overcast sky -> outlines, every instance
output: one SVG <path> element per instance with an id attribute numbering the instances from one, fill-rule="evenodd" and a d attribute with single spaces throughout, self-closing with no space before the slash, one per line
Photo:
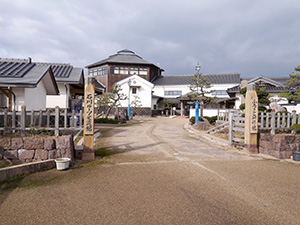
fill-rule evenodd
<path id="1" fill-rule="evenodd" d="M 26 58 L 31 57 L 33 61 L 39 61 L 63 63 L 69 63 L 76 67 L 83 67 L 87 65 L 104 59 L 122 49 L 130 49 L 148 61 L 160 66 L 165 70 L 164 75 L 179 75 L 195 73 L 195 66 L 199 60 L 202 73 L 240 73 L 242 77 L 254 77 L 260 75 L 269 76 L 288 76 L 300 62 L 300 0 L 294 0 L 173 0 L 93 0 L 0 0 L 0 57 L 7 58 Z"/>

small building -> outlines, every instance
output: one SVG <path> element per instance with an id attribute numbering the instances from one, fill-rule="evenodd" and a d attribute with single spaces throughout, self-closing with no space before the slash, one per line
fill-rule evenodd
<path id="1" fill-rule="evenodd" d="M 244 97 L 240 92 L 241 89 L 247 87 L 247 84 L 254 84 L 256 87 L 261 88 L 268 92 L 270 96 L 269 100 L 271 101 L 270 106 L 270 108 L 278 109 L 281 107 L 286 107 L 287 110 L 291 112 L 291 111 L 295 109 L 295 104 L 294 107 L 290 104 L 289 103 L 287 99 L 280 96 L 281 93 L 288 92 L 289 90 L 285 88 L 286 83 L 289 78 L 290 77 L 273 77 L 275 78 L 266 77 L 261 75 L 254 78 L 248 79 L 243 79 L 240 84 L 228 89 L 227 91 L 230 97 L 236 97 L 237 99 L 235 102 L 235 108 L 239 109 L 240 105 L 244 103 Z"/>
<path id="2" fill-rule="evenodd" d="M 28 60 L 14 59 L 0 58 L 0 104 L 2 108 L 7 108 L 10 110 L 14 109 L 20 111 L 22 105 L 25 105 L 27 110 L 45 110 L 47 106 L 46 105 L 46 96 L 51 95 L 57 96 L 59 94 L 59 90 L 57 85 L 52 71 L 50 66 L 44 65 L 38 65 L 32 62 L 30 57 Z"/>
<path id="3" fill-rule="evenodd" d="M 107 58 L 92 64 L 86 66 L 89 76 L 93 76 L 106 88 L 106 92 L 111 92 L 112 88 L 112 85 L 119 81 L 124 79 L 133 75 L 137 75 L 146 80 L 147 81 L 152 82 L 156 79 L 161 76 L 162 71 L 165 71 L 158 66 L 157 66 L 145 60 L 141 57 L 136 54 L 133 51 L 126 49 L 119 51 L 116 54 L 112 55 Z"/>
<path id="4" fill-rule="evenodd" d="M 175 75 L 171 76 L 163 76 L 157 79 L 153 82 L 155 86 L 154 85 L 153 94 L 156 101 L 153 101 L 153 109 L 157 108 L 158 102 L 162 99 L 172 99 L 177 110 L 177 114 L 184 115 L 188 115 L 193 116 L 195 113 L 195 100 L 187 97 L 191 91 L 189 87 L 191 82 L 194 75 Z M 206 105 L 204 111 L 204 116 L 212 116 L 217 115 L 217 111 L 220 109 L 230 109 L 235 107 L 235 98 L 231 98 L 227 93 L 227 89 L 235 86 L 240 85 L 240 73 L 231 73 L 227 74 L 203 74 L 202 77 L 207 79 L 207 81 L 211 83 L 211 93 L 206 96 L 215 97 L 216 102 Z"/>
<path id="5" fill-rule="evenodd" d="M 69 108 L 73 105 L 70 103 L 76 99 L 81 99 L 84 95 L 84 75 L 83 68 L 76 68 L 69 64 L 55 63 L 37 63 L 37 65 L 44 66 L 49 66 L 53 72 L 56 81 L 60 92 L 60 96 L 47 96 L 47 108 L 55 108 L 57 105 L 61 108 Z M 102 94 L 104 91 L 104 86 L 98 82 L 95 82 L 95 92 L 98 94 Z"/>

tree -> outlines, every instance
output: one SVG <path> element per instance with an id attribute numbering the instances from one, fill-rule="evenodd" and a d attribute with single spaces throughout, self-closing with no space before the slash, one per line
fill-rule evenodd
<path id="1" fill-rule="evenodd" d="M 142 103 L 139 97 L 138 96 L 134 96 L 134 99 L 131 103 L 132 108 L 133 106 L 134 113 L 136 113 L 136 108 L 138 108 L 142 107 Z"/>
<path id="2" fill-rule="evenodd" d="M 284 97 L 288 99 L 290 103 L 291 102 L 299 102 L 300 100 L 300 65 L 296 67 L 295 68 L 295 72 L 291 74 L 289 74 L 290 78 L 287 82 L 287 86 L 286 84 L 285 88 L 289 89 L 289 92 L 285 93 L 281 93 L 281 97 Z"/>
<path id="3" fill-rule="evenodd" d="M 164 99 L 158 102 L 158 108 L 161 110 L 170 110 L 173 104 L 174 104 L 172 100 L 168 99 Z M 166 111 L 166 115 L 168 116 L 168 114 Z"/>
<path id="4" fill-rule="evenodd" d="M 214 101 L 214 98 L 212 97 L 208 97 L 207 94 L 209 94 L 214 91 L 212 90 L 208 90 L 212 87 L 210 82 L 206 78 L 202 76 L 202 73 L 196 73 L 192 78 L 192 80 L 189 87 L 191 91 L 187 96 L 191 99 L 200 101 L 199 102 L 200 109 L 200 113 L 199 118 L 200 116 L 203 120 L 203 110 L 205 105 L 209 103 Z"/>
<path id="5" fill-rule="evenodd" d="M 122 88 L 118 85 L 114 85 L 112 88 L 112 92 L 110 93 L 105 93 L 101 95 L 97 96 L 97 103 L 98 107 L 108 107 L 108 109 L 106 113 L 105 114 L 105 118 L 107 118 L 112 108 L 116 106 L 116 107 L 120 106 L 120 102 L 121 100 L 125 100 L 129 97 L 123 93 L 122 92 Z"/>
<path id="6" fill-rule="evenodd" d="M 261 88 L 257 87 L 256 89 L 258 100 L 259 105 L 258 110 L 261 111 L 265 111 L 266 109 L 266 107 L 264 107 L 270 104 L 269 96 L 270 97 L 269 93 L 263 88 Z M 240 90 L 240 93 L 243 94 L 244 98 L 246 96 L 247 88 L 245 87 Z M 241 110 L 244 110 L 245 108 L 245 104 L 241 104 L 240 107 Z"/>

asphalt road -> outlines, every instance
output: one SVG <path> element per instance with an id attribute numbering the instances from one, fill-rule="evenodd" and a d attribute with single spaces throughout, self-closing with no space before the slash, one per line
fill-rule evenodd
<path id="1" fill-rule="evenodd" d="M 96 146 L 112 154 L 100 161 L 78 165 L 67 171 L 60 171 L 52 170 L 31 175 L 7 184 L 2 184 L 0 199 L 0 224 L 158 224 L 300 224 L 300 165 L 272 160 L 268 160 L 243 154 L 236 150 L 226 150 L 216 147 L 216 143 L 208 144 L 203 139 L 191 134 L 184 129 L 187 119 L 154 118 L 136 119 L 131 124 L 114 128 L 106 132 L 102 137 L 98 138 Z"/>

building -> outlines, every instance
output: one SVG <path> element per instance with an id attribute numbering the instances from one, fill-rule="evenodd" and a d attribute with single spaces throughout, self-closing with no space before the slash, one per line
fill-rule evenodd
<path id="1" fill-rule="evenodd" d="M 0 58 L 0 104 L 2 108 L 6 108 L 10 110 L 14 109 L 20 111 L 22 105 L 25 105 L 27 110 L 46 110 L 46 96 L 52 95 L 56 96 L 60 93 L 57 85 L 52 71 L 50 66 L 44 65 L 38 65 L 32 62 L 30 58 L 28 60 Z"/>
<path id="2" fill-rule="evenodd" d="M 176 114 L 184 115 L 188 115 L 192 116 L 195 115 L 195 100 L 187 97 L 191 91 L 189 87 L 192 81 L 193 75 L 176 75 L 172 76 L 163 76 L 157 79 L 153 82 L 155 86 L 153 90 L 153 109 L 156 109 L 158 102 L 162 99 L 172 99 L 177 110 L 181 110 Z M 202 77 L 207 79 L 207 81 L 211 83 L 210 93 L 207 96 L 216 98 L 215 99 L 214 103 L 206 105 L 203 112 L 204 116 L 212 116 L 217 115 L 217 111 L 220 109 L 234 108 L 236 97 L 230 97 L 227 92 L 227 89 L 236 86 L 240 84 L 240 73 L 233 73 L 231 74 L 203 74 Z"/>
<path id="3" fill-rule="evenodd" d="M 278 110 L 283 107 L 290 112 L 293 110 L 297 110 L 297 108 L 299 113 L 300 111 L 300 105 L 298 108 L 297 104 L 290 104 L 287 99 L 280 96 L 281 93 L 288 92 L 289 90 L 285 88 L 286 83 L 289 78 L 290 77 L 277 77 L 271 78 L 260 75 L 254 78 L 248 79 L 243 79 L 240 84 L 228 89 L 227 91 L 230 97 L 236 97 L 237 99 L 235 103 L 235 108 L 239 108 L 242 103 L 243 105 L 244 101 L 244 97 L 240 92 L 241 88 L 243 88 L 247 87 L 247 84 L 253 84 L 257 87 L 262 88 L 267 92 L 268 92 L 270 96 L 269 100 L 271 101 L 269 108 L 273 109 Z"/>
<path id="4" fill-rule="evenodd" d="M 84 95 L 84 83 L 85 81 L 83 68 L 76 68 L 69 64 L 55 63 L 37 63 L 37 65 L 42 66 L 50 66 L 58 86 L 60 92 L 59 96 L 47 96 L 47 108 L 55 108 L 57 105 L 61 108 L 71 108 L 72 102 L 76 102 L 76 99 L 81 99 Z M 104 88 L 99 82 L 95 82 L 95 90 L 96 94 L 101 94 L 104 92 Z M 78 102 L 81 104 L 81 101 Z"/>
<path id="5" fill-rule="evenodd" d="M 162 71 L 165 71 L 158 66 L 157 66 L 145 60 L 141 57 L 136 54 L 132 51 L 125 49 L 117 52 L 116 54 L 112 55 L 105 59 L 92 64 L 86 66 L 89 76 L 93 76 L 106 88 L 106 92 L 111 92 L 112 88 L 112 85 L 119 81 L 129 77 L 133 75 L 137 75 L 147 81 L 152 82 L 156 79 L 161 76 Z"/>

